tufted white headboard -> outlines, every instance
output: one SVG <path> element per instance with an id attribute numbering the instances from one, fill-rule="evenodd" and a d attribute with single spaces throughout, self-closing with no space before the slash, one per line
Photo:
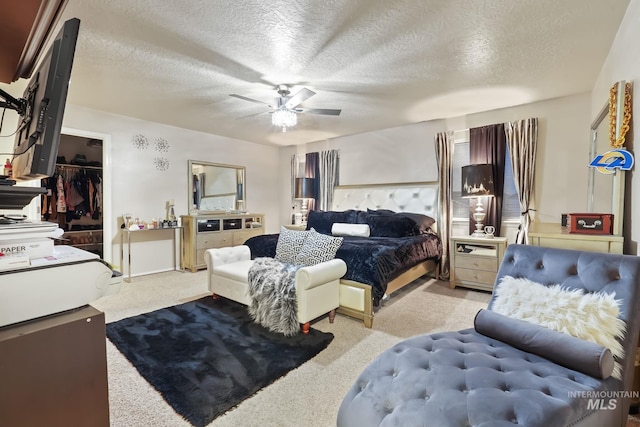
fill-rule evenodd
<path id="1" fill-rule="evenodd" d="M 436 181 L 414 183 L 396 184 L 352 185 L 335 187 L 332 206 L 332 210 L 341 211 L 352 209 L 362 210 L 373 209 L 388 209 L 397 212 L 411 212 L 425 214 L 435 219 L 437 214 L 438 194 L 439 183 Z"/>

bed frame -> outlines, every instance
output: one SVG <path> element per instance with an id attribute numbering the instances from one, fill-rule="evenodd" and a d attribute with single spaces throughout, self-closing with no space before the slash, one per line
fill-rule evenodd
<path id="1" fill-rule="evenodd" d="M 342 211 L 350 209 L 362 210 L 373 209 L 388 209 L 397 212 L 410 212 L 421 213 L 436 218 L 439 182 L 435 181 L 410 183 L 337 186 L 334 191 L 332 210 L 337 211 Z M 340 284 L 340 306 L 337 311 L 342 314 L 363 320 L 365 327 L 372 328 L 374 315 L 372 290 L 370 285 L 350 280 L 341 279 Z M 419 278 L 430 273 L 437 274 L 438 262 L 431 260 L 426 260 L 411 268 L 387 284 L 386 296 Z"/>

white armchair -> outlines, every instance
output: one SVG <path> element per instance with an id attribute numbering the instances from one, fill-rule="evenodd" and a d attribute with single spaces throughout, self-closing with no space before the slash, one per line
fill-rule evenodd
<path id="1" fill-rule="evenodd" d="M 340 259 L 333 259 L 313 266 L 306 266 L 297 270 L 295 279 L 297 303 L 297 317 L 304 333 L 308 333 L 310 321 L 324 314 L 329 313 L 329 322 L 333 323 L 335 315 L 335 310 L 339 305 L 339 280 L 346 272 L 346 263 Z M 246 305 L 250 304 L 248 292 L 248 272 L 253 263 L 249 247 L 244 245 L 239 246 L 209 249 L 205 253 L 205 260 L 207 267 L 208 286 L 214 297 L 221 296 Z"/>

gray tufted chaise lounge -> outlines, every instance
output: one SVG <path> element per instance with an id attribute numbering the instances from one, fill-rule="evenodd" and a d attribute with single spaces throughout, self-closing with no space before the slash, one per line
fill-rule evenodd
<path id="1" fill-rule="evenodd" d="M 524 277 L 545 285 L 560 284 L 568 288 L 583 289 L 587 292 L 615 292 L 620 302 L 620 318 L 626 322 L 626 334 L 622 341 L 625 356 L 620 362 L 622 369 L 622 381 L 610 376 L 604 380 L 573 370 L 479 333 L 474 329 L 417 336 L 403 341 L 384 352 L 365 369 L 345 396 L 337 416 L 337 427 L 413 426 L 432 427 L 491 427 L 516 426 L 539 427 L 571 426 L 590 427 L 625 427 L 629 405 L 628 392 L 632 390 L 634 359 L 638 337 L 640 309 L 640 257 L 577 251 L 511 244 L 507 249 L 495 283 L 505 276 Z M 489 304 L 489 310 L 497 297 L 494 293 Z"/>

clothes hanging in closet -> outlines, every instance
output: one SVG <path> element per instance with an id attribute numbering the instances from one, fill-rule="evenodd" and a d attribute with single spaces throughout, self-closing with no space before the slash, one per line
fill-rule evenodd
<path id="1" fill-rule="evenodd" d="M 46 202 L 48 207 L 47 212 L 50 217 L 54 217 L 59 213 L 66 213 L 65 218 L 67 222 L 86 216 L 98 221 L 102 216 L 102 180 L 100 172 L 92 170 L 60 167 L 56 170 L 56 174 L 47 180 L 47 188 L 52 192 Z M 43 207 L 45 203 L 43 200 Z"/>

